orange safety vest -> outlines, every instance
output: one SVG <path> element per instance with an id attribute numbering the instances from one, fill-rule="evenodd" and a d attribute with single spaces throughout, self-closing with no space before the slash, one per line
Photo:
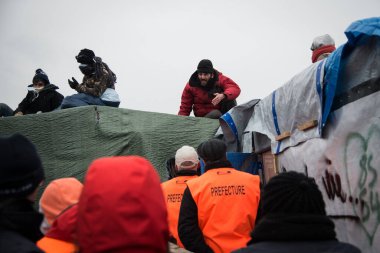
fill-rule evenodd
<path id="1" fill-rule="evenodd" d="M 72 243 L 48 237 L 45 236 L 36 243 L 38 247 L 47 253 L 74 253 L 79 252 L 78 246 Z"/>
<path id="2" fill-rule="evenodd" d="M 161 184 L 166 202 L 168 211 L 168 217 L 169 229 L 172 236 L 177 240 L 177 244 L 181 247 L 184 247 L 182 243 L 179 238 L 178 231 L 178 222 L 181 203 L 182 198 L 184 191 L 187 187 L 186 182 L 191 179 L 198 177 L 197 175 L 192 175 L 190 176 L 179 176 L 172 179 Z"/>
<path id="3" fill-rule="evenodd" d="M 206 244 L 216 253 L 226 253 L 246 246 L 250 238 L 250 234 L 254 227 L 258 209 L 260 197 L 260 177 L 254 175 L 236 170 L 232 168 L 218 168 L 211 169 L 204 173 L 201 177 L 188 181 L 187 184 L 198 209 L 198 223 L 204 237 Z"/>

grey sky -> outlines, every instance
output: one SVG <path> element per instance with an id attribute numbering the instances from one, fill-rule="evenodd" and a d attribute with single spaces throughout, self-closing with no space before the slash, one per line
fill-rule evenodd
<path id="1" fill-rule="evenodd" d="M 121 108 L 177 114 L 182 90 L 201 59 L 208 58 L 214 63 L 214 67 L 238 83 L 242 91 L 237 103 L 243 103 L 255 98 L 263 98 L 312 63 L 310 47 L 313 37 L 327 33 L 335 39 L 337 47 L 346 42 L 344 31 L 351 23 L 359 19 L 380 16 L 380 0 L 324 0 L 316 1 L 294 0 L 258 0 L 194 0 L 190 1 L 172 0 L 111 0 L 107 1 L 87 0 L 83 1 L 75 0 L 54 1 L 50 0 L 0 0 L 0 55 L 1 63 L 0 74 L 2 78 L 0 102 L 6 103 L 14 109 L 27 93 L 26 86 L 30 84 L 35 70 L 40 67 L 48 74 L 50 81 L 60 87 L 59 91 L 66 96 L 74 93 L 67 83 L 67 79 L 73 76 L 78 80 L 82 79 L 75 57 L 82 48 L 90 48 L 107 63 L 117 76 L 116 88 L 122 100 Z"/>

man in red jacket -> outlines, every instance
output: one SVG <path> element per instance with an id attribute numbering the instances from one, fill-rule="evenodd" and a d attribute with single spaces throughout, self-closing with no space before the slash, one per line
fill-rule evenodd
<path id="1" fill-rule="evenodd" d="M 217 119 L 236 105 L 236 99 L 240 93 L 240 87 L 231 79 L 225 76 L 213 68 L 213 64 L 210 60 L 204 59 L 199 62 L 197 69 L 191 76 L 182 93 L 180 109 L 177 115 L 189 116 L 192 110 L 193 110 L 195 117 L 204 117 Z"/>

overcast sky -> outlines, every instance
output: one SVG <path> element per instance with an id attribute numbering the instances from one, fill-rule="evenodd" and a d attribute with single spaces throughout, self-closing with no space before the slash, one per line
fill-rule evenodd
<path id="1" fill-rule="evenodd" d="M 37 68 L 41 68 L 48 74 L 50 81 L 60 87 L 59 91 L 65 96 L 74 94 L 66 79 L 73 77 L 81 81 L 83 76 L 79 70 L 75 57 L 82 48 L 90 48 L 107 63 L 117 76 L 116 88 L 122 101 L 120 107 L 138 110 L 177 114 L 183 88 L 200 60 L 206 58 L 212 60 L 215 68 L 239 84 L 242 92 L 236 101 L 240 104 L 255 98 L 264 98 L 312 63 L 310 47 L 314 37 L 328 33 L 335 39 L 337 47 L 346 42 L 344 31 L 351 23 L 359 19 L 380 16 L 380 0 L 322 0 L 316 1 L 294 0 L 210 0 L 193 0 L 189 1 L 173 0 L 110 0 L 106 1 L 88 0 L 0 0 L 0 56 L 1 62 L 0 75 L 2 79 L 0 101 L 15 109 L 27 93 L 26 86 L 30 84 Z"/>

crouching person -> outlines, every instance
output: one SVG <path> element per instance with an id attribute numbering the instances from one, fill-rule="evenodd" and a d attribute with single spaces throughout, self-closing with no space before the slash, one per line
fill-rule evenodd
<path id="1" fill-rule="evenodd" d="M 100 57 L 96 57 L 93 51 L 88 49 L 83 49 L 76 57 L 77 62 L 80 63 L 79 68 L 84 75 L 82 83 L 79 83 L 73 76 L 72 80 L 68 80 L 70 87 L 78 92 L 78 93 L 64 98 L 61 107 L 62 109 L 82 106 L 91 105 L 96 105 L 118 107 L 120 103 L 119 97 L 115 90 L 116 76 L 110 69 L 106 63 L 104 63 Z"/>
<path id="2" fill-rule="evenodd" d="M 258 176 L 235 170 L 227 159 L 226 154 L 227 147 L 223 141 L 217 139 L 213 139 L 200 144 L 197 149 L 197 153 L 205 163 L 205 173 L 197 178 L 192 179 L 186 182 L 187 186 L 184 192 L 181 204 L 180 211 L 178 229 L 179 237 L 186 249 L 198 253 L 209 252 L 226 253 L 242 247 L 246 245 L 250 238 L 250 233 L 254 228 L 260 197 L 260 181 Z"/>

